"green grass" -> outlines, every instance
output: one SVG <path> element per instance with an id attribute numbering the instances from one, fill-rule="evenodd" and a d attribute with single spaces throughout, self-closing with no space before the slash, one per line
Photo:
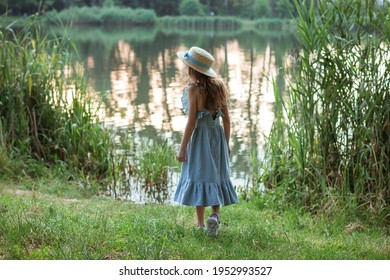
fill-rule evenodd
<path id="1" fill-rule="evenodd" d="M 139 205 L 128 202 L 109 199 L 95 198 L 86 199 L 79 196 L 71 198 L 76 186 L 68 185 L 69 191 L 62 194 L 47 194 L 34 190 L 25 190 L 28 183 L 22 181 L 18 183 L 6 182 L 0 183 L 0 259 L 191 259 L 362 259 L 390 259 L 390 239 L 388 229 L 361 221 L 355 217 L 340 215 L 330 218 L 326 213 L 314 215 L 294 209 L 279 212 L 258 206 L 259 204 L 242 202 L 222 209 L 222 227 L 217 238 L 208 237 L 204 232 L 195 229 L 194 209 L 190 207 L 155 205 Z M 49 189 L 57 189 L 53 184 Z M 66 189 L 66 184 L 60 187 Z"/>

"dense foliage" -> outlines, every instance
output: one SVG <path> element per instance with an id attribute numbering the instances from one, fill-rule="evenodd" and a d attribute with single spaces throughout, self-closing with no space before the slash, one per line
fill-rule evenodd
<path id="1" fill-rule="evenodd" d="M 210 0 L 118 0 L 11 0 L 3 0 L 0 4 L 0 12 L 5 13 L 8 9 L 8 13 L 15 15 L 29 14 L 38 12 L 42 13 L 54 9 L 59 11 L 73 7 L 90 6 L 95 6 L 106 7 L 117 6 L 131 8 L 136 8 L 153 9 L 158 16 L 166 16 L 184 15 L 182 8 L 183 2 L 191 2 L 186 6 L 191 5 L 195 7 L 195 15 L 204 14 L 210 15 L 210 14 L 222 16 L 230 15 L 250 18 L 269 17 L 284 17 L 289 18 L 293 9 L 293 0 L 226 0 L 222 1 Z"/>
<path id="2" fill-rule="evenodd" d="M 47 17 L 55 23 L 59 20 L 63 23 L 67 24 L 71 22 L 75 24 L 89 24 L 98 25 L 121 24 L 126 24 L 136 26 L 151 26 L 155 24 L 157 18 L 155 13 L 153 10 L 138 8 L 140 9 L 124 8 L 116 7 L 116 6 L 100 8 L 95 6 L 91 7 L 84 6 L 82 7 L 74 7 L 63 10 L 59 13 L 51 12 L 46 13 Z"/>
<path id="3" fill-rule="evenodd" d="M 198 0 L 182 0 L 180 3 L 179 7 L 179 11 L 180 15 L 197 16 L 199 16 L 203 14 L 202 7 Z"/>

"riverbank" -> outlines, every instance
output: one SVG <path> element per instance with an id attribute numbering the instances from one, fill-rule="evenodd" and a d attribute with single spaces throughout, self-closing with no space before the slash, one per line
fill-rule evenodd
<path id="1" fill-rule="evenodd" d="M 60 13 L 51 12 L 44 16 L 34 15 L 25 18 L 14 16 L 0 16 L 0 26 L 7 26 L 9 25 L 23 27 L 27 22 L 39 20 L 42 25 L 49 24 L 51 27 L 59 25 L 62 29 L 64 26 L 83 27 L 126 28 L 132 27 L 135 28 L 152 28 L 163 29 L 168 31 L 181 30 L 179 31 L 188 30 L 218 30 L 224 32 L 251 31 L 257 32 L 262 29 L 292 30 L 294 25 L 292 19 L 278 18 L 266 18 L 252 19 L 229 16 L 167 16 L 161 17 L 149 14 L 144 10 L 139 11 L 130 9 L 132 12 L 126 13 L 126 10 L 120 9 L 122 16 L 118 16 L 118 11 L 111 11 L 109 10 L 104 13 L 104 9 L 90 8 L 76 8 L 65 10 Z"/>
<path id="2" fill-rule="evenodd" d="M 23 179 L 16 181 L 0 181 L 0 259 L 43 259 L 47 260 L 62 259 L 190 259 L 279 259 L 283 260 L 302 259 L 341 259 L 390 259 L 390 239 L 388 229 L 370 223 L 337 208 L 314 215 L 297 209 L 278 211 L 271 206 L 271 202 L 262 201 L 242 202 L 222 209 L 222 227 L 217 238 L 210 238 L 203 232 L 194 228 L 195 217 L 192 207 L 155 205 L 139 205 L 123 201 L 96 197 L 77 191 L 77 185 L 64 182 L 46 180 L 34 181 Z M 50 194 L 44 190 L 51 190 Z"/>

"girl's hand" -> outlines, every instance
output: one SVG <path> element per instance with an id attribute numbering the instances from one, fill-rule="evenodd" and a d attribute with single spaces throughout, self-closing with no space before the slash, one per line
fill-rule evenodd
<path id="1" fill-rule="evenodd" d="M 185 150 L 179 150 L 178 154 L 177 155 L 177 159 L 180 163 L 181 162 L 187 161 L 186 154 Z"/>

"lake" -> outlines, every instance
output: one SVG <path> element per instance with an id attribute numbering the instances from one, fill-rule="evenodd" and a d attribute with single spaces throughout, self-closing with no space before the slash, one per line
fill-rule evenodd
<path id="1" fill-rule="evenodd" d="M 290 64 L 290 54 L 296 44 L 292 32 L 275 28 L 265 30 L 237 31 L 176 30 L 134 28 L 117 28 L 113 29 L 91 28 L 78 28 L 69 30 L 69 35 L 75 42 L 92 90 L 103 101 L 101 114 L 106 124 L 121 129 L 128 129 L 137 142 L 157 141 L 162 143 L 166 140 L 178 149 L 186 123 L 186 118 L 183 114 L 181 103 L 182 89 L 186 85 L 187 73 L 185 66 L 176 56 L 177 51 L 184 51 L 195 45 L 207 50 L 216 58 L 213 68 L 226 83 L 230 90 L 231 138 L 231 174 L 234 185 L 243 187 L 251 177 L 249 155 L 252 150 L 256 150 L 260 156 L 274 119 L 274 82 L 278 85 L 280 93 L 284 94 L 290 75 L 284 71 L 286 65 Z"/>

